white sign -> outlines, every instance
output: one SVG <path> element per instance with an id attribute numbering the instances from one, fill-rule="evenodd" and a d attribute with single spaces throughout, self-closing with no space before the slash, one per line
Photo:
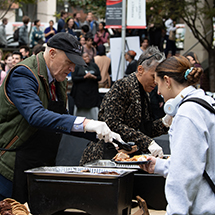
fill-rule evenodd
<path id="1" fill-rule="evenodd" d="M 115 81 L 119 79 L 123 78 L 127 65 L 125 65 L 125 67 L 122 73 L 121 65 L 121 61 L 123 56 L 122 55 L 122 51 L 121 44 L 122 46 L 121 38 L 110 38 L 110 42 L 111 58 L 111 64 L 112 80 Z M 136 52 L 137 53 L 135 57 L 136 60 L 138 60 L 140 55 L 142 54 L 140 47 L 139 37 L 137 36 L 133 37 L 126 37 L 125 53 L 126 52 L 129 50 L 132 50 Z"/>
<path id="2" fill-rule="evenodd" d="M 131 28 L 142 29 L 146 28 L 146 1 L 144 0 L 127 0 L 127 28 Z"/>

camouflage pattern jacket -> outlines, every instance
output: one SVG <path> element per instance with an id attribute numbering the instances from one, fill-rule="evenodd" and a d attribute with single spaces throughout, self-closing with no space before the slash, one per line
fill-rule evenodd
<path id="1" fill-rule="evenodd" d="M 112 131 L 120 134 L 122 138 L 125 142 L 135 142 L 143 153 L 148 151 L 148 146 L 153 139 L 151 138 L 167 133 L 168 129 L 164 126 L 161 119 L 158 119 L 152 122 L 152 133 L 151 137 L 147 136 L 139 130 L 142 118 L 149 119 L 150 117 L 148 102 L 144 98 L 145 104 L 145 115 L 141 117 L 142 113 L 142 109 L 139 83 L 135 73 L 133 73 L 127 77 L 120 80 L 116 81 L 104 98 L 101 105 L 98 117 L 98 120 L 105 121 Z M 104 140 L 96 142 L 90 142 L 84 152 L 80 161 L 80 165 L 82 165 L 93 160 L 102 159 L 104 154 Z"/>

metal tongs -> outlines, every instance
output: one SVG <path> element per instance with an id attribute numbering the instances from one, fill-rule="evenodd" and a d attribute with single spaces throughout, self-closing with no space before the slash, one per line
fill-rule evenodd
<path id="1" fill-rule="evenodd" d="M 132 146 L 136 144 L 134 142 L 130 142 L 126 143 L 125 142 L 121 142 L 113 138 L 113 142 L 117 144 L 119 148 L 119 150 L 122 149 L 126 151 L 131 151 L 132 150 Z"/>

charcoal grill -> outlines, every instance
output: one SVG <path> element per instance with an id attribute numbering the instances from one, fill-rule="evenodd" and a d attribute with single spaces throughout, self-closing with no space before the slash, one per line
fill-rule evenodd
<path id="1" fill-rule="evenodd" d="M 85 164 L 85 166 L 96 167 L 110 167 L 118 169 L 119 168 L 135 169 L 134 175 L 133 194 L 131 198 L 136 199 L 137 194 L 138 195 L 145 200 L 148 206 L 148 208 L 152 209 L 161 210 L 165 210 L 167 205 L 167 203 L 164 192 L 165 180 L 166 179 L 161 176 L 156 174 L 149 174 L 141 169 L 140 169 L 139 165 L 127 165 L 117 164 L 113 162 L 110 160 L 98 160 Z M 171 155 L 165 155 L 165 158 L 169 157 Z"/>
<path id="2" fill-rule="evenodd" d="M 131 210 L 133 187 L 133 182 L 134 170 L 109 168 L 74 167 L 67 167 L 42 167 L 29 170 L 26 171 L 28 180 L 29 200 L 29 206 L 32 214 L 37 215 L 49 215 L 69 208 L 73 208 L 85 211 L 92 215 L 129 215 Z M 97 173 L 109 171 L 107 172 L 115 171 L 120 175 L 100 174 Z M 84 170 L 88 170 L 91 172 L 80 172 Z"/>

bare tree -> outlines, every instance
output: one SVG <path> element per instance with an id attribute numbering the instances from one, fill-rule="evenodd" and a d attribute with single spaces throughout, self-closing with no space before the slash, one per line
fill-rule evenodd
<path id="1" fill-rule="evenodd" d="M 205 49 L 208 52 L 209 58 L 208 60 L 209 64 L 210 89 L 213 93 L 215 90 L 215 52 L 213 44 L 213 17 L 215 17 L 215 13 L 214 2 L 213 0 L 155 0 L 148 2 L 149 6 L 152 6 L 160 10 L 164 11 L 165 15 L 171 14 L 175 16 L 175 18 L 181 18 L 185 22 L 192 32 L 194 36 Z"/>

